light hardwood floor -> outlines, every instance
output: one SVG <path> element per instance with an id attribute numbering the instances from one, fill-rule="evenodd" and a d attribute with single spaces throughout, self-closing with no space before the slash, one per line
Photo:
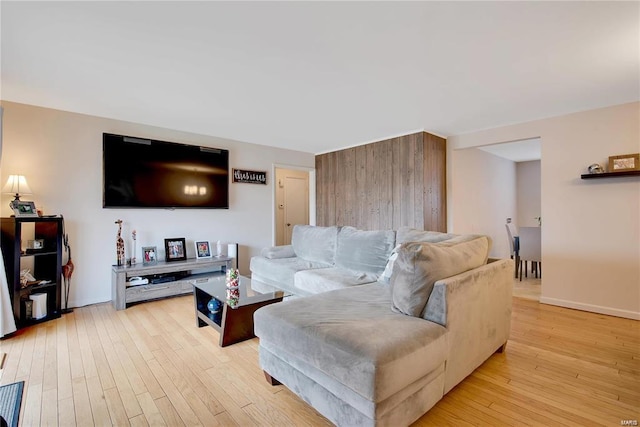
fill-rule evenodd
<path id="1" fill-rule="evenodd" d="M 218 334 L 211 328 L 195 328 L 192 297 L 179 297 L 137 305 L 123 311 L 115 311 L 110 304 L 100 304 L 77 309 L 59 319 L 26 329 L 11 338 L 0 341 L 0 352 L 8 353 L 1 380 L 3 384 L 25 379 L 26 384 L 21 413 L 21 425 L 101 426 L 188 425 L 233 425 L 322 426 L 331 424 L 282 386 L 272 387 L 267 384 L 258 365 L 257 339 L 222 348 L 217 347 Z M 545 305 L 526 299 L 514 298 L 512 333 L 505 353 L 494 355 L 416 422 L 415 426 L 468 425 L 564 425 L 620 425 L 622 420 L 640 420 L 640 322 Z"/>
<path id="2" fill-rule="evenodd" d="M 514 279 L 513 286 L 513 296 L 516 297 L 534 300 L 535 301 L 540 301 L 542 281 L 541 278 L 536 278 L 531 275 L 528 276 L 530 277 L 524 278 L 521 281 L 517 278 Z"/>

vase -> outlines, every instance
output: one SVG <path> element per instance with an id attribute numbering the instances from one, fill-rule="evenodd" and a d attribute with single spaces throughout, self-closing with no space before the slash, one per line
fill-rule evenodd
<path id="1" fill-rule="evenodd" d="M 234 308 L 238 305 L 240 295 L 239 292 L 239 271 L 236 269 L 228 269 L 226 275 L 226 302 L 230 307 Z"/>

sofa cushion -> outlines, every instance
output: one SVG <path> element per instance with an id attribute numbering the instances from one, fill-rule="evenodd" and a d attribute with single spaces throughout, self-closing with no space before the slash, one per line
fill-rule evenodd
<path id="1" fill-rule="evenodd" d="M 292 234 L 292 245 L 296 256 L 305 260 L 313 262 L 318 262 L 333 265 L 336 249 L 336 243 L 338 231 L 338 227 L 322 227 L 306 225 L 295 225 Z"/>
<path id="2" fill-rule="evenodd" d="M 250 263 L 250 269 L 253 274 L 274 283 L 280 283 L 290 288 L 294 288 L 294 276 L 296 272 L 303 270 L 331 267 L 329 264 L 308 261 L 297 257 L 289 258 L 269 259 L 262 257 L 252 257 Z"/>
<path id="3" fill-rule="evenodd" d="M 283 381 L 284 385 L 338 426 L 404 426 L 429 410 L 443 396 L 444 384 L 444 363 L 426 375 L 403 388 L 398 392 L 383 400 L 375 402 L 365 398 L 345 385 L 306 362 L 303 354 L 289 354 L 286 348 L 279 347 L 273 348 L 263 340 L 259 348 L 259 362 L 261 367 L 273 377 Z"/>
<path id="4" fill-rule="evenodd" d="M 447 338 L 446 329 L 440 325 L 418 318 L 406 316 L 392 311 L 389 287 L 376 283 L 331 291 L 263 307 L 254 313 L 255 334 L 260 338 L 260 345 L 274 349 L 286 349 L 289 355 L 298 355 L 315 368 L 369 400 L 380 402 L 440 367 L 444 363 L 447 349 Z"/>
<path id="5" fill-rule="evenodd" d="M 385 230 L 367 231 L 359 230 L 353 227 L 342 227 L 338 233 L 335 266 L 362 272 L 372 273 L 378 276 L 384 271 L 387 262 L 395 243 L 395 231 L 391 230 Z"/>
<path id="6" fill-rule="evenodd" d="M 360 272 L 339 267 L 326 268 L 300 271 L 295 274 L 294 279 L 294 284 L 296 288 L 301 289 L 309 293 L 314 294 L 351 286 L 362 285 L 368 283 L 375 282 L 377 278 L 375 274 L 364 272 Z"/>
<path id="7" fill-rule="evenodd" d="M 415 242 L 403 243 L 398 251 L 398 257 L 395 262 L 390 282 L 392 295 L 392 306 L 394 311 L 417 317 L 421 317 L 436 281 L 470 270 L 486 263 L 490 247 L 490 239 L 486 236 L 467 235 L 456 237 L 447 241 L 436 243 Z"/>

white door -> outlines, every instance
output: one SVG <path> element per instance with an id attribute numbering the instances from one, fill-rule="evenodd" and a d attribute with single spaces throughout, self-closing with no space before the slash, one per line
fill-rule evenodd
<path id="1" fill-rule="evenodd" d="M 276 196 L 276 245 L 287 245 L 291 243 L 291 238 L 293 226 L 297 224 L 309 224 L 309 174 L 305 171 L 281 169 L 276 169 L 276 183 L 277 187 Z"/>

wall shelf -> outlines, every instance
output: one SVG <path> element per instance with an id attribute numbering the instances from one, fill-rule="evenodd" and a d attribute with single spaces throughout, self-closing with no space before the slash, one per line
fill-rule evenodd
<path id="1" fill-rule="evenodd" d="M 610 172 L 598 174 L 582 174 L 581 179 L 613 178 L 622 177 L 636 176 L 640 176 L 640 170 L 635 170 L 631 171 Z"/>

